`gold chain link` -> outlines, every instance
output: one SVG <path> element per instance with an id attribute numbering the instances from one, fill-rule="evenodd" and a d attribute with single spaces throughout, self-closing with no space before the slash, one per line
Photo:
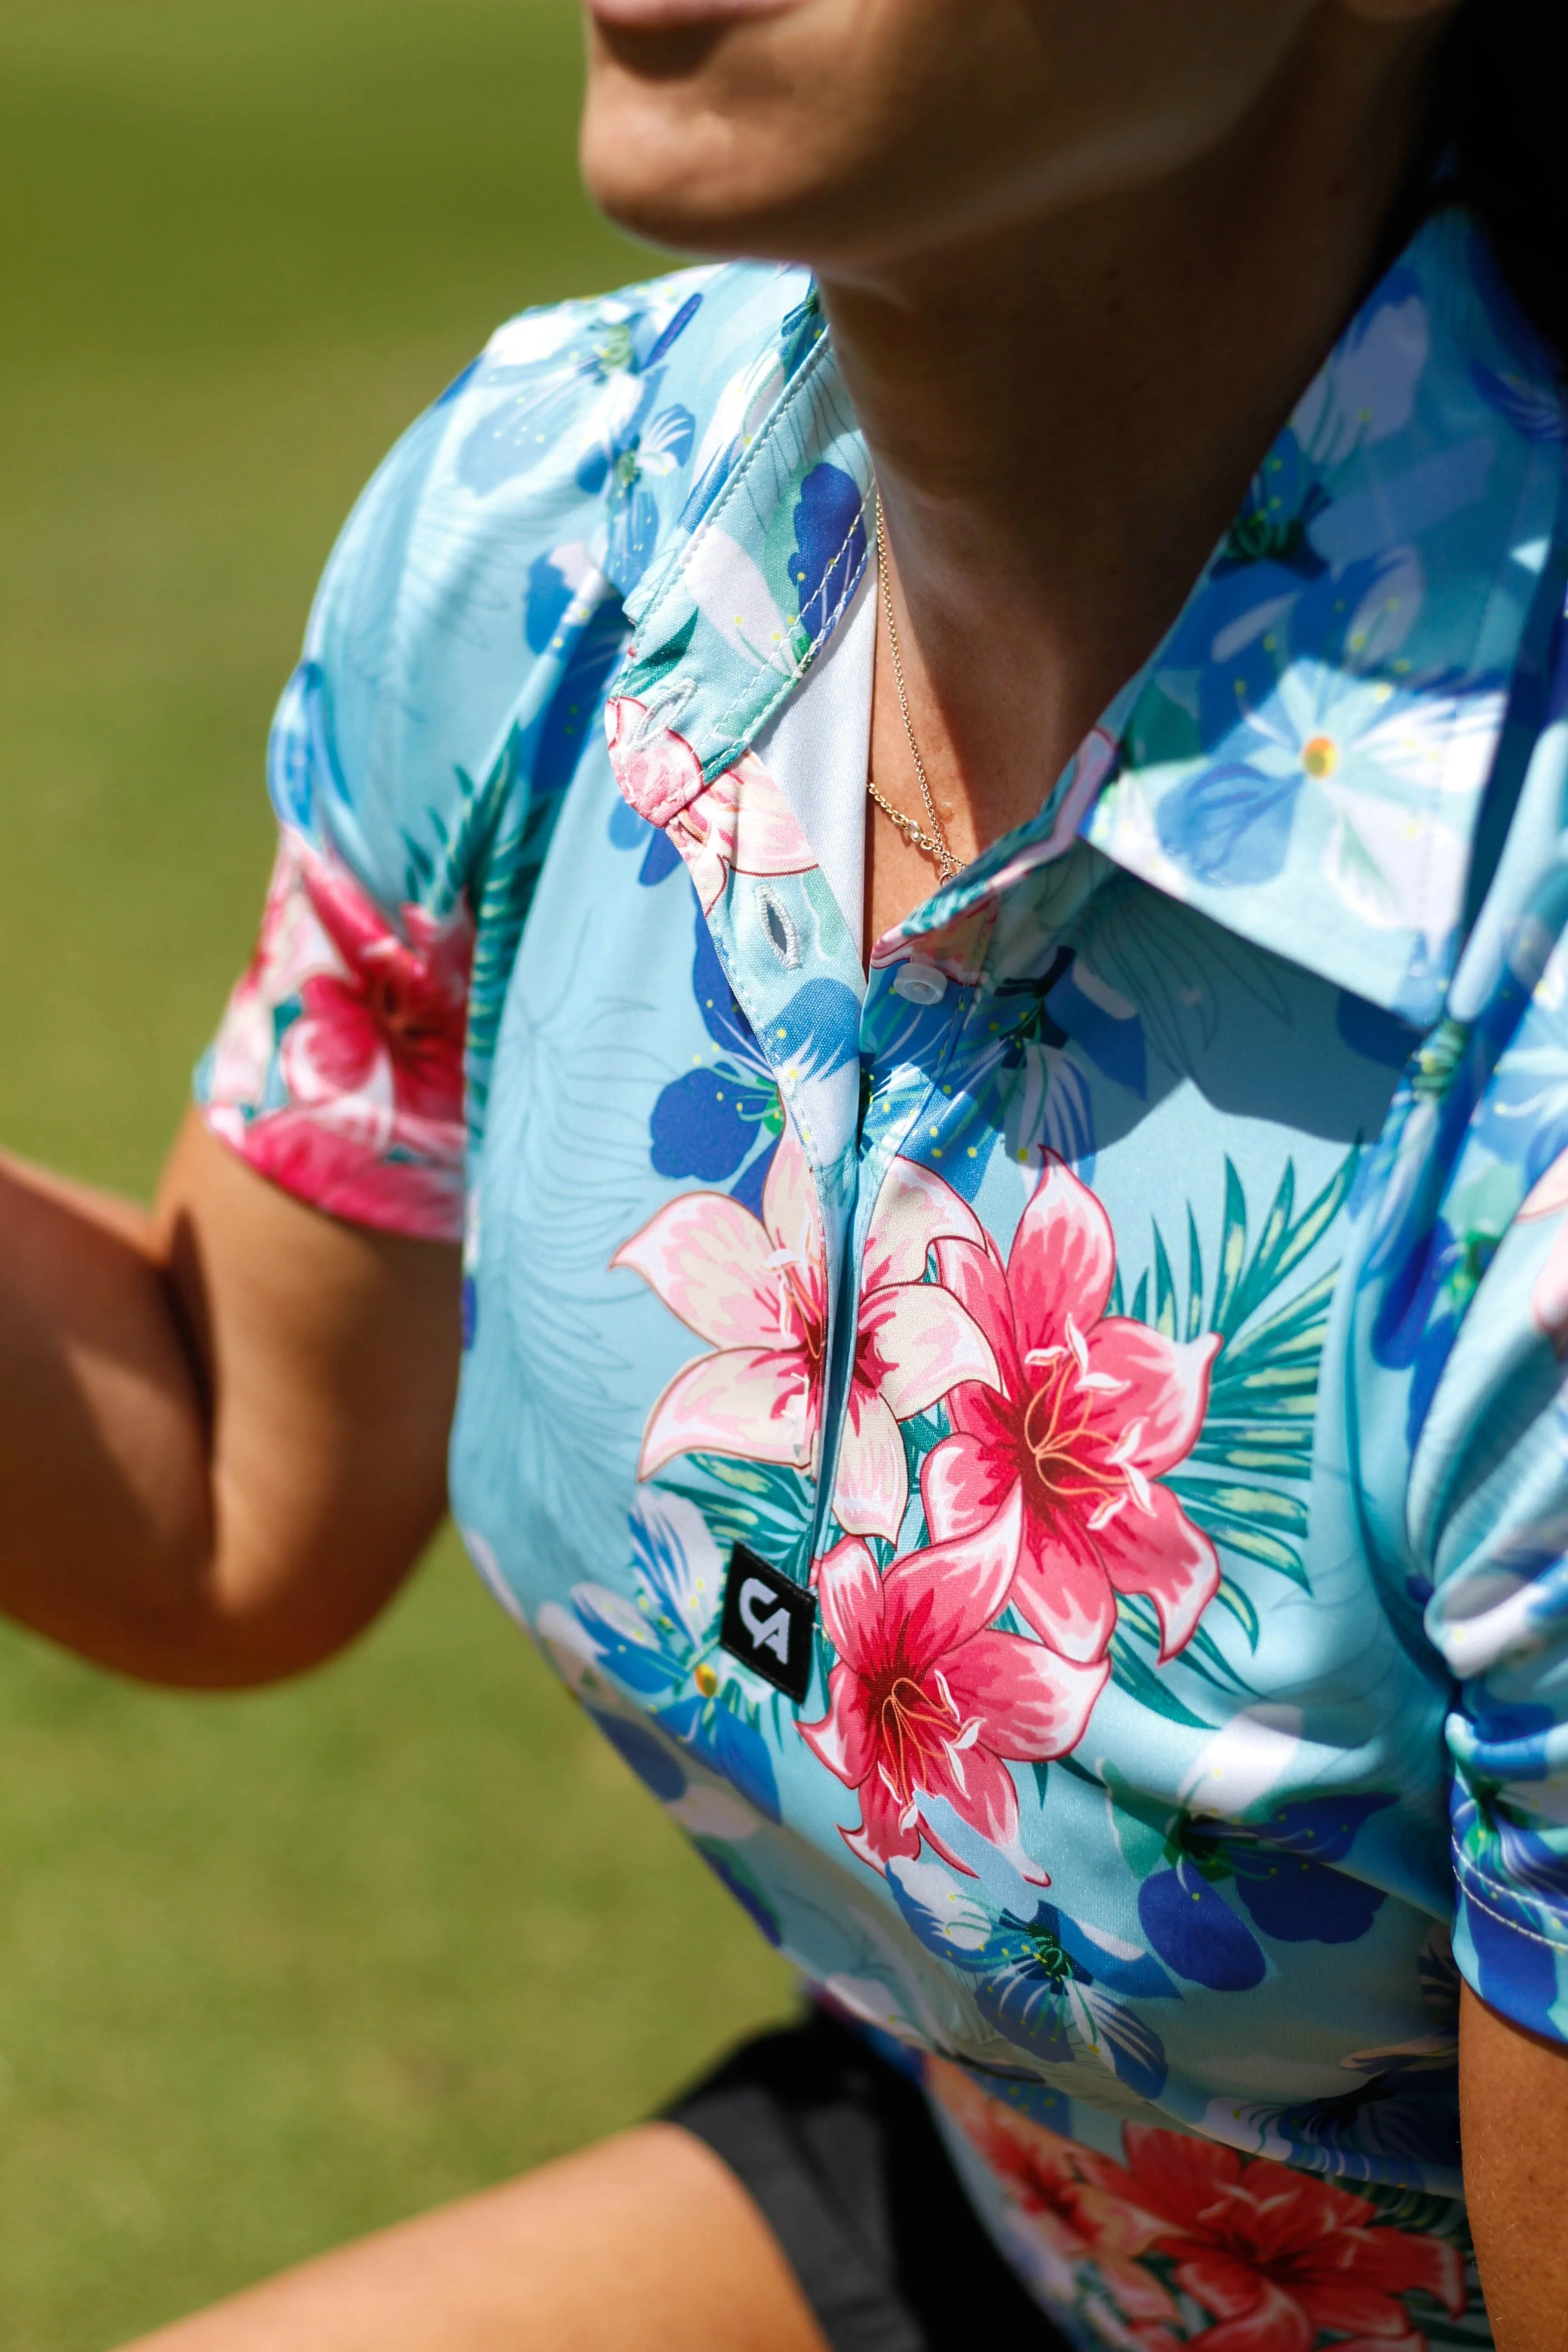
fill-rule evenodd
<path id="1" fill-rule="evenodd" d="M 876 556 L 880 595 L 886 620 L 896 688 L 910 751 L 922 794 L 930 832 L 887 800 L 868 774 L 867 790 L 876 805 L 903 832 L 912 846 L 939 862 L 942 884 L 945 886 L 966 864 L 952 853 L 937 811 L 911 720 L 887 561 L 882 506 L 879 490 L 876 495 Z"/>

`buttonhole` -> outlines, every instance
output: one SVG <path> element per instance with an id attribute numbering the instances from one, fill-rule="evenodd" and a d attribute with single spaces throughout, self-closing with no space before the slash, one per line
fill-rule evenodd
<path id="1" fill-rule="evenodd" d="M 779 897 L 763 884 L 756 887 L 755 898 L 764 932 L 782 967 L 790 971 L 798 969 L 801 960 L 801 948 L 796 926 Z"/>

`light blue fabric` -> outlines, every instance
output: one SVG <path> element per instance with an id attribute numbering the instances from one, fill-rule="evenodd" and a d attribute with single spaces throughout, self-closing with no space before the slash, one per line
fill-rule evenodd
<path id="1" fill-rule="evenodd" d="M 1139 2289 L 1079 2191 L 1152 2198 L 1161 2131 L 1332 2179 L 1411 2251 L 1353 2305 L 1255 2260 L 1258 2291 L 1296 2295 L 1300 2339 L 1489 2343 L 1458 2209 L 1454 1963 L 1493 2006 L 1545 2035 L 1568 2033 L 1568 1240 L 1563 423 L 1554 379 L 1463 215 L 1428 223 L 1307 390 L 1167 640 L 1015 833 L 861 957 L 788 786 L 762 759 L 867 572 L 870 468 L 806 279 L 761 267 L 710 269 L 515 321 L 386 461 L 335 551 L 272 743 L 272 791 L 289 838 L 405 942 L 474 922 L 468 1023 L 469 1346 L 453 1448 L 454 1504 L 479 1567 L 759 1924 L 846 2012 L 965 2070 L 1007 2127 L 944 2106 L 993 2224 L 1043 2299 L 1086 2345 L 1138 2322 L 1184 2342 L 1228 2316 L 1178 2268 L 1197 2221 L 1146 2231 Z M 255 992 L 206 1082 L 221 1132 L 310 1196 L 316 1180 L 264 1154 L 268 1119 L 336 1117 L 294 1024 L 331 1018 L 295 971 Z M 718 1638 L 735 1544 L 818 1595 L 810 1690 L 796 1706 Z M 1060 2208 L 1030 2202 L 1004 2153 L 1009 2129 L 1062 2136 Z M 410 1124 L 366 1217 L 399 1225 L 401 1172 L 440 1152 Z"/>

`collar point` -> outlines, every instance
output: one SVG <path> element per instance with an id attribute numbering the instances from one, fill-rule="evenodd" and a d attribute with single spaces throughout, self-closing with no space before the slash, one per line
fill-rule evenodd
<path id="1" fill-rule="evenodd" d="M 677 730 L 663 724 L 651 706 L 632 696 L 618 696 L 606 704 L 605 720 L 611 766 L 623 798 L 647 823 L 662 831 L 706 788 L 702 762 L 693 745 Z"/>

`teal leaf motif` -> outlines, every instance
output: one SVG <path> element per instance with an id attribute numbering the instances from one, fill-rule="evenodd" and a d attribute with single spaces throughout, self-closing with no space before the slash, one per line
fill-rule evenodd
<path id="1" fill-rule="evenodd" d="M 699 1508 L 721 1552 L 727 1553 L 736 1542 L 743 1542 L 758 1556 L 800 1583 L 807 1580 L 811 1528 L 811 1492 L 801 1473 L 780 1465 L 708 1454 L 694 1454 L 685 1457 L 685 1478 L 660 1478 L 661 1491 L 682 1496 Z"/>
<path id="2" fill-rule="evenodd" d="M 1227 1688 L 1250 1697 L 1256 1695 L 1232 1668 L 1214 1638 L 1201 1623 L 1190 1637 L 1183 1655 L 1189 1667 L 1202 1662 L 1203 1678 L 1217 1687 Z M 1157 1653 L 1160 1642 L 1160 1622 L 1148 1596 L 1122 1594 L 1118 1597 L 1119 1627 Z"/>
<path id="3" fill-rule="evenodd" d="M 1194 1342 L 1209 1331 L 1219 1338 L 1204 1426 L 1184 1465 L 1164 1478 L 1187 1515 L 1223 1551 L 1310 1590 L 1302 1550 L 1310 1529 L 1303 1487 L 1310 1476 L 1320 1362 L 1338 1270 L 1329 1267 L 1270 1312 L 1270 1302 L 1328 1232 L 1350 1196 L 1359 1155 L 1353 1149 L 1318 1193 L 1298 1210 L 1295 1164 L 1287 1162 L 1253 1245 L 1241 1177 L 1227 1157 L 1213 1294 L 1205 1300 L 1205 1255 L 1194 1214 L 1187 1208 L 1186 1297 L 1180 1299 L 1163 1235 L 1154 1225 L 1152 1268 L 1140 1276 L 1131 1313 L 1169 1337 Z M 1235 1675 L 1210 1635 L 1189 1644 L 1184 1662 L 1210 1684 L 1235 1684 Z M 1216 1596 L 1255 1648 L 1258 1634 L 1258 1609 L 1235 1577 L 1226 1576 Z M 1119 1632 L 1127 1641 L 1157 1644 L 1157 1630 L 1124 1614 Z"/>
<path id="4" fill-rule="evenodd" d="M 1217 1285 L 1210 1328 L 1227 1336 L 1232 1325 L 1232 1309 L 1238 1288 L 1246 1251 L 1247 1228 L 1245 1199 L 1238 1175 L 1227 1155 L 1226 1161 L 1226 1187 Z"/>
<path id="5" fill-rule="evenodd" d="M 684 659 L 694 636 L 700 614 L 696 606 L 665 641 L 645 652 L 628 647 L 628 665 L 619 682 L 619 692 L 624 696 L 644 701 L 652 688 Z"/>
<path id="6" fill-rule="evenodd" d="M 1232 1512 L 1215 1505 L 1198 1482 L 1188 1482 L 1179 1488 L 1173 1477 L 1166 1482 L 1178 1493 L 1187 1516 L 1219 1545 L 1273 1570 L 1305 1591 L 1310 1589 L 1307 1570 L 1294 1543 L 1286 1538 L 1258 1526 L 1243 1512 Z"/>
<path id="7" fill-rule="evenodd" d="M 1196 1481 L 1177 1473 L 1171 1473 L 1165 1482 L 1185 1503 L 1195 1500 L 1216 1521 L 1233 1520 L 1250 1526 L 1263 1520 L 1276 1531 L 1304 1538 L 1308 1531 L 1308 1517 L 1304 1504 L 1270 1487 L 1232 1486 L 1206 1481 Z"/>
<path id="8" fill-rule="evenodd" d="M 514 727 L 482 786 L 458 768 L 459 811 L 449 829 L 438 811 L 432 814 L 437 840 L 434 850 L 405 837 L 408 897 L 424 904 L 439 921 L 448 918 L 465 889 L 469 890 L 476 937 L 470 983 L 466 1062 L 471 1128 L 476 1140 L 482 1126 L 497 1037 L 517 948 L 562 803 L 561 793 L 532 797 L 527 793 L 522 732 Z"/>
<path id="9" fill-rule="evenodd" d="M 484 1106 L 507 990 L 524 925 L 564 795 L 555 794 L 526 803 L 521 817 L 495 845 L 486 865 L 475 916 L 477 934 L 470 992 L 468 1058 L 470 1088 L 478 1113 Z"/>
<path id="10" fill-rule="evenodd" d="M 1165 1338 L 1173 1341 L 1176 1336 L 1175 1290 L 1168 1257 L 1157 1226 L 1154 1232 L 1154 1288 L 1155 1303 L 1154 1328 Z"/>
<path id="11" fill-rule="evenodd" d="M 1189 1343 L 1196 1339 L 1203 1330 L 1204 1272 L 1200 1241 L 1194 1218 L 1189 1203 L 1188 1213 L 1189 1267 L 1188 1309 L 1184 1337 Z"/>
<path id="12" fill-rule="evenodd" d="M 1260 1625 L 1257 1609 L 1245 1591 L 1227 1576 L 1222 1576 L 1215 1598 L 1240 1623 L 1247 1636 L 1249 1648 L 1256 1649 Z"/>
<path id="13" fill-rule="evenodd" d="M 1131 1625 L 1119 1610 L 1118 1630 L 1111 1636 L 1109 1651 L 1113 1683 L 1137 1703 L 1173 1722 L 1201 1730 L 1213 1731 L 1219 1726 L 1194 1712 L 1175 1696 L 1167 1678 L 1151 1666 L 1139 1645 L 1139 1639 L 1147 1640 L 1146 1634 L 1133 1635 Z"/>

